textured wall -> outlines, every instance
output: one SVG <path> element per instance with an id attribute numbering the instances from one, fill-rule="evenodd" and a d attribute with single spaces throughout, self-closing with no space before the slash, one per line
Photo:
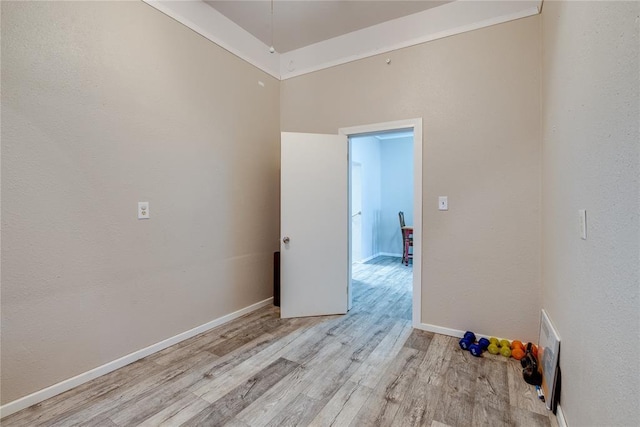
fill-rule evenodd
<path id="1" fill-rule="evenodd" d="M 543 26 L 543 305 L 548 311 L 562 338 L 560 362 L 563 374 L 561 404 L 569 426 L 636 426 L 640 417 L 639 359 L 640 351 L 640 165 L 640 43 L 639 32 L 640 2 L 545 2 L 542 18 Z M 578 209 L 587 209 L 588 240 L 581 240 L 578 231 Z"/>
<path id="2" fill-rule="evenodd" d="M 1 2 L 2 11 L 2 392 L 3 404 L 264 299 L 272 296 L 272 252 L 278 248 L 279 92 L 280 83 L 142 2 Z M 141 221 L 136 219 L 137 201 L 150 201 L 151 220 Z"/>
<path id="3" fill-rule="evenodd" d="M 423 123 L 423 156 L 423 231 L 422 322 L 446 327 L 527 340 L 537 338 L 540 301 L 540 19 L 536 16 L 439 40 L 338 66 L 281 82 L 281 122 L 283 131 L 335 133 L 342 127 L 421 117 Z M 441 213 L 437 208 L 438 195 L 449 195 L 450 211 Z"/>
<path id="4" fill-rule="evenodd" d="M 389 139 L 380 141 L 381 151 L 381 204 L 380 227 L 380 252 L 403 254 L 403 244 L 398 215 L 398 211 L 403 211 L 405 216 L 405 224 L 414 225 L 413 206 L 413 138 L 407 138 Z"/>

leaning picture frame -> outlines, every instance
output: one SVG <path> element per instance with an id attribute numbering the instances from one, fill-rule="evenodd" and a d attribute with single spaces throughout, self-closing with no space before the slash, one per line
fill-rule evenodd
<path id="1" fill-rule="evenodd" d="M 553 410 L 555 401 L 559 396 L 555 396 L 557 380 L 560 345 L 560 337 L 557 331 L 553 325 L 546 311 L 543 309 L 541 313 L 540 330 L 537 357 L 542 376 L 542 390 L 544 394 L 547 409 Z"/>

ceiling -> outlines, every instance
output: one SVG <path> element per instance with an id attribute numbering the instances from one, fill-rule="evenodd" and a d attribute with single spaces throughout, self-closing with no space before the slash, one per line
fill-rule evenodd
<path id="1" fill-rule="evenodd" d="M 273 0 L 273 40 L 271 29 L 271 0 L 209 0 L 205 2 L 268 46 L 274 46 L 277 52 L 284 53 L 322 41 L 391 20 L 409 15 L 442 5 L 451 1 L 423 0 L 387 0 L 383 1 L 357 0 Z"/>
<path id="2" fill-rule="evenodd" d="M 141 0 L 179 22 L 226 50 L 279 80 L 284 80 L 365 58 L 515 20 L 540 14 L 543 0 L 342 0 L 274 0 L 274 45 L 276 52 L 271 52 L 271 0 Z M 389 57 L 383 57 L 385 64 L 391 64 Z M 263 87 L 265 82 L 259 81 Z"/>

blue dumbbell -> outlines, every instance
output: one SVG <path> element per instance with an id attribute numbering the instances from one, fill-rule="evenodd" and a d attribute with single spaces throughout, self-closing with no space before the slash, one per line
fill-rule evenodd
<path id="1" fill-rule="evenodd" d="M 474 344 L 473 342 L 468 339 L 464 338 L 462 338 L 461 340 L 460 338 L 459 344 L 460 348 L 464 350 L 469 350 L 470 346 Z"/>
<path id="2" fill-rule="evenodd" d="M 467 331 L 459 342 L 459 345 L 461 349 L 465 350 L 469 350 L 471 345 L 475 343 L 476 338 L 474 333 L 469 331 Z"/>
<path id="3" fill-rule="evenodd" d="M 472 355 L 476 357 L 481 357 L 484 350 L 480 344 L 479 343 L 475 343 L 471 345 L 470 344 L 469 350 Z"/>
<path id="4" fill-rule="evenodd" d="M 478 342 L 478 343 L 483 351 L 487 349 L 490 344 L 490 342 L 489 340 L 485 338 L 481 338 Z"/>

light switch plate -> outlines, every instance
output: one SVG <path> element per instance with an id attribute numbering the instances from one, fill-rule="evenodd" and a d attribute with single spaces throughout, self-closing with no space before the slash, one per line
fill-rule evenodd
<path id="1" fill-rule="evenodd" d="M 580 235 L 581 239 L 586 240 L 587 238 L 587 225 L 586 210 L 579 210 L 579 221 Z"/>
<path id="2" fill-rule="evenodd" d="M 149 213 L 149 202 L 138 202 L 138 219 L 148 219 L 150 218 Z"/>
<path id="3" fill-rule="evenodd" d="M 448 197 L 446 196 L 440 196 L 439 199 L 438 206 L 439 210 L 443 211 L 447 211 L 448 209 Z"/>

